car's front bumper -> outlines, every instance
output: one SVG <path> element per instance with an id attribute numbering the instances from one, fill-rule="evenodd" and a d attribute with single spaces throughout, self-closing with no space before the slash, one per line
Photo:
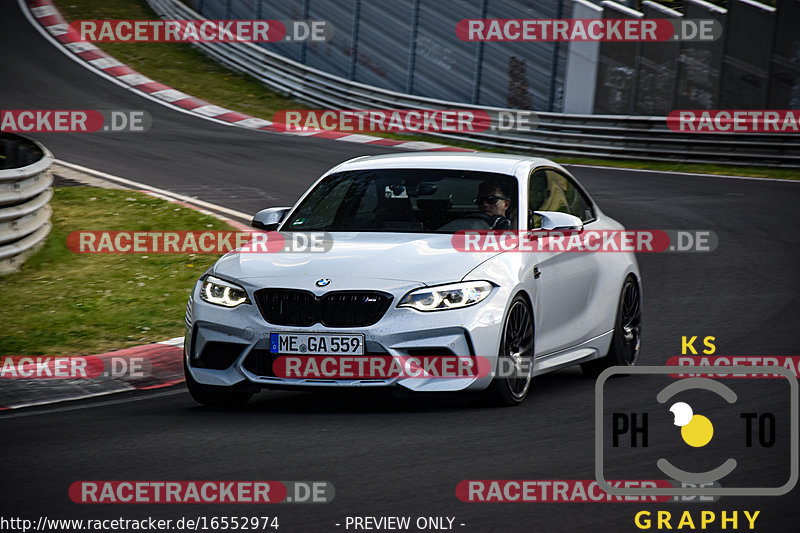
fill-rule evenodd
<path id="1" fill-rule="evenodd" d="M 349 387 L 377 387 L 398 386 L 417 391 L 443 391 L 482 390 L 488 386 L 494 374 L 465 378 L 423 378 L 401 377 L 388 379 L 289 379 L 275 376 L 271 369 L 269 347 L 270 333 L 279 332 L 364 334 L 366 355 L 388 355 L 399 358 L 417 355 L 439 355 L 446 351 L 461 357 L 485 357 L 493 370 L 496 365 L 506 298 L 503 290 L 495 290 L 486 300 L 468 308 L 431 312 L 422 312 L 406 308 L 397 308 L 397 303 L 404 294 L 421 285 L 395 281 L 388 290 L 385 284 L 381 288 L 394 296 L 391 306 L 377 323 L 368 327 L 331 328 L 318 324 L 310 327 L 278 326 L 267 323 L 255 304 L 244 304 L 232 309 L 207 303 L 199 297 L 199 282 L 195 287 L 187 307 L 187 327 L 184 351 L 189 372 L 198 383 L 221 386 L 256 386 L 268 388 Z M 218 347 L 224 348 L 232 362 L 224 368 L 204 368 L 208 350 L 213 351 Z M 245 287 L 251 295 L 254 287 Z"/>

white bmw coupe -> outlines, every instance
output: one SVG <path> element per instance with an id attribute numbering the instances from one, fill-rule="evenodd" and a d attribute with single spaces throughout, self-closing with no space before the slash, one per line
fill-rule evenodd
<path id="1" fill-rule="evenodd" d="M 641 343 L 641 279 L 635 255 L 630 252 L 523 251 L 506 247 L 470 250 L 461 247 L 457 235 L 471 232 L 483 236 L 500 232 L 523 236 L 535 230 L 573 232 L 623 230 L 621 224 L 604 214 L 574 177 L 560 165 L 546 159 L 509 155 L 469 153 L 417 153 L 354 158 L 329 170 L 290 208 L 268 208 L 255 215 L 252 226 L 292 239 L 293 235 L 322 234 L 326 243 L 325 252 L 286 250 L 269 253 L 244 253 L 239 249 L 224 256 L 196 282 L 187 306 L 184 360 L 187 387 L 195 400 L 208 405 L 242 404 L 260 389 L 367 387 L 402 387 L 416 391 L 479 391 L 501 405 L 517 405 L 526 398 L 535 375 L 578 364 L 591 376 L 610 365 L 635 365 Z M 471 375 L 400 374 L 396 375 L 287 374 L 280 358 L 328 357 L 340 361 L 371 357 L 403 361 L 422 356 L 482 360 L 484 370 Z"/>

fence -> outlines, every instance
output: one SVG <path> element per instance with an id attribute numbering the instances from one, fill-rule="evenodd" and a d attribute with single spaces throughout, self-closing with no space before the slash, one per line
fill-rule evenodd
<path id="1" fill-rule="evenodd" d="M 465 18 L 519 17 L 524 18 L 562 18 L 568 16 L 570 0 L 540 0 L 525 2 L 516 0 L 235 0 L 192 0 L 188 3 L 209 19 L 316 19 L 329 21 L 334 27 L 333 39 L 322 43 L 270 43 L 263 46 L 292 60 L 346 79 L 394 91 L 471 104 L 551 111 L 560 111 L 567 43 L 546 42 L 484 43 L 460 41 L 455 32 L 456 22 Z"/>
<path id="2" fill-rule="evenodd" d="M 669 130 L 663 116 L 641 116 L 549 113 L 539 113 L 539 126 L 535 131 L 524 133 L 500 133 L 491 131 L 467 134 L 435 134 L 440 138 L 471 142 L 487 147 L 510 151 L 521 151 L 549 155 L 699 163 L 722 163 L 765 166 L 797 166 L 800 162 L 800 136 L 785 134 L 748 134 L 676 133 Z M 352 81 L 305 65 L 250 43 L 196 43 L 197 47 L 220 62 L 236 70 L 250 74 L 269 88 L 291 96 L 301 102 L 321 108 L 352 109 L 434 109 L 467 107 L 493 111 L 509 109 L 472 105 L 402 93 Z M 178 0 L 147 0 L 151 7 L 163 18 L 174 19 L 203 18 Z"/>
<path id="3" fill-rule="evenodd" d="M 621 114 L 664 115 L 675 109 L 800 109 L 800 0 L 779 0 L 775 8 L 750 0 L 729 0 L 727 10 L 700 0 L 687 0 L 682 14 L 650 1 L 643 1 L 641 11 L 632 10 L 610 1 L 602 1 L 600 12 L 591 18 L 620 18 L 699 19 L 715 19 L 722 27 L 722 37 L 715 41 L 693 41 L 622 43 L 606 42 L 588 44 L 598 48 L 598 67 L 595 85 L 594 113 Z M 584 77 L 578 77 L 573 81 L 568 76 L 565 82 L 569 94 L 571 85 L 578 87 L 588 82 Z M 577 6 L 586 2 L 576 2 L 576 10 L 587 10 Z"/>

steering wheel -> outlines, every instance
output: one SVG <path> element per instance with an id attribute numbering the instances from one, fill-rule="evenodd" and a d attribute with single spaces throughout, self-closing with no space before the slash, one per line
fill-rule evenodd
<path id="1" fill-rule="evenodd" d="M 488 225 L 490 230 L 505 230 L 510 227 L 511 221 L 502 215 L 492 215 L 480 212 L 476 212 L 474 213 L 469 213 L 462 216 L 459 218 L 466 219 L 478 219 L 483 221 Z"/>

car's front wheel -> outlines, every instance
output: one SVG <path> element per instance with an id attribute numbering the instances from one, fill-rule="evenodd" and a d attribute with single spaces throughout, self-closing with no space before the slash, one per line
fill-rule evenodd
<path id="1" fill-rule="evenodd" d="M 596 377 L 604 370 L 612 366 L 634 366 L 637 362 L 641 341 L 641 294 L 638 282 L 633 276 L 629 275 L 624 282 L 620 297 L 610 348 L 606 357 L 583 363 L 580 368 L 587 376 Z"/>
<path id="2" fill-rule="evenodd" d="M 189 393 L 196 402 L 211 407 L 231 408 L 241 406 L 247 403 L 252 396 L 252 392 L 237 390 L 226 387 L 207 385 L 199 383 L 193 378 L 187 367 L 185 359 L 184 360 L 184 368 L 185 380 Z"/>
<path id="3" fill-rule="evenodd" d="M 512 406 L 520 404 L 526 398 L 531 385 L 533 369 L 534 339 L 533 317 L 527 302 L 522 296 L 517 295 L 512 302 L 504 324 L 498 361 L 497 371 L 494 379 L 486 391 L 487 396 L 491 403 L 502 406 Z"/>

